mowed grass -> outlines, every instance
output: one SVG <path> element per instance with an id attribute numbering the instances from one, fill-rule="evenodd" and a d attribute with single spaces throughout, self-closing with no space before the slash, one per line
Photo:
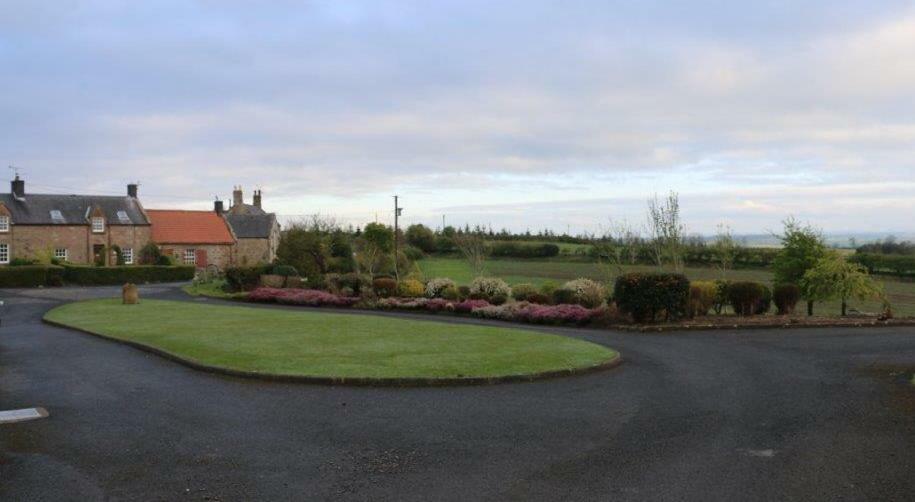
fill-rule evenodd
<path id="1" fill-rule="evenodd" d="M 196 362 L 223 368 L 283 375 L 348 378 L 456 378 L 519 375 L 595 366 L 615 358 L 617 352 L 599 345 L 564 337 L 516 329 L 396 319 L 373 316 L 258 308 L 143 299 L 139 305 L 122 305 L 120 300 L 110 299 L 71 303 L 51 310 L 46 316 L 48 320 L 116 338 L 141 343 Z"/>
<path id="2" fill-rule="evenodd" d="M 557 260 L 518 260 L 495 259 L 485 262 L 486 275 L 500 277 L 510 284 L 531 283 L 539 286 L 547 282 L 559 284 L 569 280 L 584 277 L 608 283 L 613 279 L 610 268 L 594 263 Z M 474 277 L 466 261 L 459 258 L 431 257 L 417 262 L 425 278 L 449 277 L 461 284 L 469 283 Z M 899 316 L 915 316 L 915 283 L 886 277 L 874 276 L 878 281 L 884 284 L 895 314 Z M 772 272 L 760 269 L 740 269 L 728 271 L 728 279 L 755 281 L 772 285 Z M 713 268 L 687 267 L 684 273 L 692 280 L 712 280 L 721 278 L 719 271 Z M 880 312 L 881 304 L 876 301 L 862 301 L 851 300 L 851 306 L 865 312 Z M 840 311 L 838 302 L 823 302 L 815 307 L 815 314 L 834 315 Z M 644 265 L 624 266 L 624 272 L 655 272 L 657 267 Z"/>

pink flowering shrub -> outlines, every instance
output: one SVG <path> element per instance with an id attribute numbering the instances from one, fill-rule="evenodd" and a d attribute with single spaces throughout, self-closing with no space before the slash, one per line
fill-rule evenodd
<path id="1" fill-rule="evenodd" d="M 326 306 L 331 307 L 350 307 L 359 300 L 356 298 L 344 297 L 323 291 L 319 290 L 297 289 L 258 288 L 247 294 L 247 300 L 252 302 L 275 303 L 287 305 L 296 305 L 318 307 Z"/>
<path id="2" fill-rule="evenodd" d="M 475 309 L 471 313 L 477 317 L 510 321 L 540 324 L 574 324 L 578 325 L 585 324 L 601 313 L 600 309 L 590 309 L 577 305 L 564 304 L 560 305 L 542 305 L 525 302 L 516 303 L 499 306 L 492 306 Z"/>
<path id="3" fill-rule="evenodd" d="M 426 304 L 430 300 L 423 298 L 387 298 L 378 300 L 374 305 L 378 308 L 388 310 L 419 310 L 424 309 Z"/>
<path id="4" fill-rule="evenodd" d="M 489 302 L 485 300 L 473 299 L 470 299 L 459 302 L 451 303 L 453 312 L 462 313 L 471 313 L 473 310 L 490 306 Z"/>

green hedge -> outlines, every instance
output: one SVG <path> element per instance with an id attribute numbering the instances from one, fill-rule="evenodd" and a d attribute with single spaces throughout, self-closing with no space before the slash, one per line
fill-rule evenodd
<path id="1" fill-rule="evenodd" d="M 652 274 L 638 273 L 628 273 L 617 278 L 614 290 L 614 299 L 620 311 L 631 315 L 634 321 L 640 323 L 656 321 L 663 313 L 665 320 L 674 320 L 687 315 L 689 305 L 690 283 L 684 275 L 659 273 Z"/>
<path id="2" fill-rule="evenodd" d="M 860 264 L 866 268 L 869 273 L 885 273 L 903 276 L 910 275 L 915 275 L 915 256 L 909 255 L 880 254 L 876 253 L 857 253 L 849 258 L 849 261 Z"/>
<path id="3" fill-rule="evenodd" d="M 548 243 L 537 244 L 516 242 L 507 242 L 501 241 L 492 243 L 489 247 L 491 257 L 533 258 L 546 258 L 558 256 L 560 249 L 556 244 Z"/>
<path id="4" fill-rule="evenodd" d="M 246 291 L 254 289 L 258 286 L 261 275 L 269 274 L 275 270 L 274 266 L 270 265 L 260 265 L 258 266 L 250 266 L 228 267 L 225 270 L 225 276 L 228 289 L 233 292 Z M 294 267 L 288 267 L 294 271 Z M 280 272 L 286 271 L 281 268 Z"/>
<path id="5" fill-rule="evenodd" d="M 187 281 L 193 279 L 195 272 L 195 266 L 149 266 L 145 265 L 113 267 L 104 267 L 69 265 L 65 265 L 63 278 L 66 284 L 81 285 L 121 285 L 127 283 L 141 284 L 146 283 Z"/>
<path id="6" fill-rule="evenodd" d="M 58 266 L 36 265 L 25 265 L 21 266 L 12 266 L 0 267 L 0 287 L 4 288 L 23 287 L 56 286 L 62 285 L 64 271 L 63 267 Z"/>

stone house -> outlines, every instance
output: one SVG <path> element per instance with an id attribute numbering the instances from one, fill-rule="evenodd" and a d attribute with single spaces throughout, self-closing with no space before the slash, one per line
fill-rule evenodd
<path id="1" fill-rule="evenodd" d="M 236 239 L 225 218 L 221 213 L 222 202 L 218 202 L 214 211 L 173 210 L 147 210 L 146 212 L 152 225 L 151 239 L 159 246 L 162 253 L 170 256 L 179 264 L 195 265 L 198 269 L 213 266 L 221 270 L 236 263 Z"/>
<path id="2" fill-rule="evenodd" d="M 64 195 L 58 194 L 32 194 L 25 191 L 25 182 L 17 175 L 11 183 L 10 193 L 0 193 L 0 265 L 5 265 L 16 259 L 56 259 L 78 264 L 114 265 L 118 263 L 118 249 L 124 264 L 133 264 L 138 251 L 150 240 L 151 228 L 149 219 L 137 196 L 137 184 L 127 185 L 127 196 Z"/>
<path id="3" fill-rule="evenodd" d="M 275 260 L 280 238 L 280 226 L 274 213 L 268 213 L 262 209 L 262 193 L 259 189 L 254 191 L 253 204 L 245 204 L 241 187 L 236 187 L 233 191 L 233 202 L 225 216 L 237 240 L 236 249 L 237 264 L 248 265 L 271 263 Z M 217 200 L 216 211 L 220 211 L 222 203 Z"/>

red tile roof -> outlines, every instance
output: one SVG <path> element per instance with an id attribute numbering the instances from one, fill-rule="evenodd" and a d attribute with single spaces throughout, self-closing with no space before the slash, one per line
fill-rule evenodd
<path id="1" fill-rule="evenodd" d="M 150 209 L 146 211 L 152 226 L 152 240 L 158 244 L 233 244 L 235 240 L 224 218 L 212 211 L 166 210 L 154 210 Z"/>

